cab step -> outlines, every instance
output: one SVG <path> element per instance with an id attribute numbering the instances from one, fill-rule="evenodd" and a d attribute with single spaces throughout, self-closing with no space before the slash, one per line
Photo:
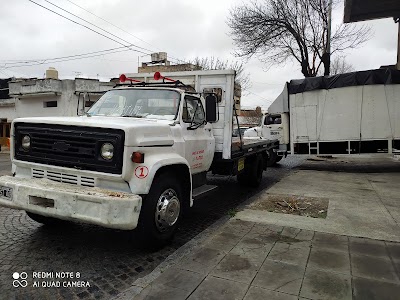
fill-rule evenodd
<path id="1" fill-rule="evenodd" d="M 213 185 L 203 185 L 199 187 L 198 187 L 193 190 L 193 199 L 196 200 L 197 200 L 208 195 L 210 193 L 215 191 L 218 187 L 219 186 Z"/>

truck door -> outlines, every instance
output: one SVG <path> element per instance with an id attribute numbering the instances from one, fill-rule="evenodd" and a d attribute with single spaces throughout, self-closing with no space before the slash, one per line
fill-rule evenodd
<path id="1" fill-rule="evenodd" d="M 193 175 L 194 174 L 207 171 L 211 165 L 213 159 L 215 144 L 215 140 L 213 136 L 211 123 L 205 124 L 205 112 L 204 107 L 200 98 L 188 95 L 186 95 L 183 101 L 181 119 L 182 117 L 182 135 L 185 142 L 185 157 L 191 167 Z"/>

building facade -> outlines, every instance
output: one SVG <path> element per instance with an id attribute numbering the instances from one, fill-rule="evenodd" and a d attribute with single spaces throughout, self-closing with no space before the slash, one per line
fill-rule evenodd
<path id="1" fill-rule="evenodd" d="M 97 101 L 105 91 L 111 90 L 115 83 L 109 82 L 101 82 L 96 79 L 87 79 L 77 78 L 73 80 L 62 80 L 50 78 L 44 79 L 23 79 L 13 80 L 8 82 L 8 98 L 4 99 L 0 99 L 0 145 L 5 146 L 10 135 L 11 122 L 16 118 L 25 117 L 66 116 L 76 116 L 82 114 L 89 109 L 91 105 Z"/>

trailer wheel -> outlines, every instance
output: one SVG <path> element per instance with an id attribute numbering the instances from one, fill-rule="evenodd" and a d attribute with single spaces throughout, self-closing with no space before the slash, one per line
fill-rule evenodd
<path id="1" fill-rule="evenodd" d="M 253 160 L 248 163 L 245 163 L 245 168 L 243 172 L 237 175 L 237 179 L 240 184 L 247 186 L 253 187 L 257 187 L 261 184 L 264 164 L 263 163 L 263 159 L 261 155 L 257 155 Z"/>
<path id="2" fill-rule="evenodd" d="M 182 213 L 183 205 L 183 194 L 178 180 L 167 173 L 163 173 L 154 179 L 152 186 L 148 195 L 143 198 L 141 213 L 140 214 L 137 228 L 138 236 L 145 247 L 160 247 L 166 244 L 172 239 L 175 232 Z"/>
<path id="3" fill-rule="evenodd" d="M 26 214 L 33 220 L 39 223 L 50 226 L 50 225 L 53 226 L 61 225 L 64 221 L 62 220 L 50 217 L 48 217 L 40 215 L 30 212 L 26 211 Z"/>

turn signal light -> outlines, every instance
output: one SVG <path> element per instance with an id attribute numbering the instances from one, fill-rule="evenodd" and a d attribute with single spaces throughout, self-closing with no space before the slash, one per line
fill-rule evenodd
<path id="1" fill-rule="evenodd" d="M 133 152 L 131 156 L 131 158 L 132 162 L 137 163 L 144 163 L 144 154 L 139 152 Z"/>

